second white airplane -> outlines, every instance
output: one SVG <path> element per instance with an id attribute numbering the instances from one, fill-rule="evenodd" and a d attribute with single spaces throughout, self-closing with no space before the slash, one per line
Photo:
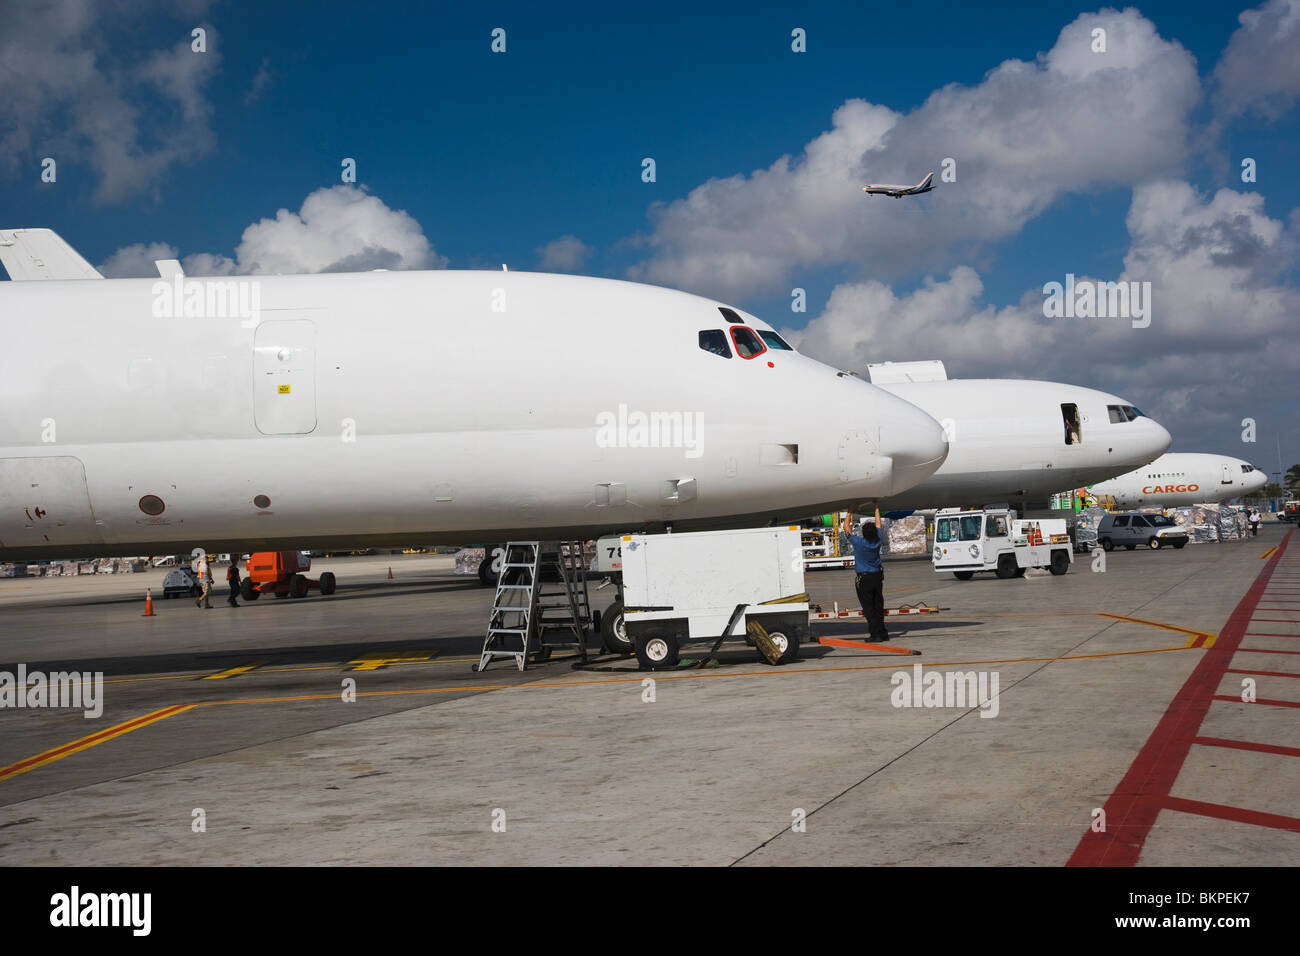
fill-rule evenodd
<path id="1" fill-rule="evenodd" d="M 1221 455 L 1192 453 L 1169 453 L 1143 467 L 1110 480 L 1091 485 L 1090 490 L 1097 497 L 1110 496 L 1122 509 L 1149 506 L 1173 507 L 1206 503 L 1221 503 L 1259 491 L 1268 483 L 1267 474 L 1245 460 Z"/>

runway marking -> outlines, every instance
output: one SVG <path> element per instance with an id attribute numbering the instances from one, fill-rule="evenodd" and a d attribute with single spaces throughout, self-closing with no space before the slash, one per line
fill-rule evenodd
<path id="1" fill-rule="evenodd" d="M 1272 671 L 1229 668 L 1225 673 L 1230 673 L 1251 675 L 1277 677 L 1288 678 L 1300 678 L 1300 673 Z"/>
<path id="2" fill-rule="evenodd" d="M 1300 757 L 1300 748 L 1263 744 L 1253 742 L 1211 737 L 1195 737 L 1192 743 L 1204 746 L 1213 746 L 1288 756 Z"/>
<path id="3" fill-rule="evenodd" d="M 1211 632 L 1196 630 L 1174 625 L 1127 616 L 1101 612 L 1095 612 L 1097 616 L 1169 630 L 1190 635 L 1184 648 L 1208 648 L 1213 646 L 1218 635 Z"/>
<path id="4" fill-rule="evenodd" d="M 427 662 L 432 659 L 434 651 L 413 650 L 401 652 L 371 652 L 347 663 L 346 669 L 352 671 L 371 671 L 380 669 L 393 664 L 420 662 Z"/>
<path id="5" fill-rule="evenodd" d="M 1103 806 L 1108 823 L 1106 832 L 1086 831 L 1067 862 L 1067 866 L 1135 866 L 1163 808 L 1291 830 L 1300 820 L 1172 797 L 1173 788 L 1235 653 L 1239 650 L 1244 634 L 1281 558 L 1287 553 L 1290 531 L 1234 609 L 1220 635 L 1223 642 L 1208 650 L 1168 705 L 1159 722 Z"/>
<path id="6" fill-rule="evenodd" d="M 261 667 L 270 661 L 257 661 L 250 664 L 237 666 L 200 678 L 203 680 L 217 680 L 235 677 Z"/>
<path id="7" fill-rule="evenodd" d="M 1265 632 L 1247 632 L 1243 637 L 1255 637 L 1259 636 L 1272 637 L 1295 638 L 1300 638 L 1300 633 L 1293 634 L 1289 634 Z"/>
<path id="8" fill-rule="evenodd" d="M 1266 559 L 1272 556 L 1277 550 L 1277 545 L 1265 551 L 1261 556 L 1260 554 L 1260 559 Z"/>
<path id="9" fill-rule="evenodd" d="M 1287 701 L 1259 698 L 1248 703 L 1252 706 L 1258 704 L 1282 707 L 1300 708 L 1300 701 Z M 1234 703 L 1246 704 L 1248 702 L 1243 701 L 1240 696 L 1222 695 L 1214 695 L 1211 699 L 1219 701 Z"/>
<path id="10" fill-rule="evenodd" d="M 7 779 L 118 737 L 140 728 L 191 709 L 196 705 L 180 703 L 113 726 L 60 747 L 55 748 L 0 769 L 0 782 Z"/>
<path id="11" fill-rule="evenodd" d="M 1169 796 L 1163 800 L 1165 809 L 1249 824 L 1268 828 L 1279 829 L 1300 833 L 1300 818 L 1296 818 L 1210 803 Z"/>

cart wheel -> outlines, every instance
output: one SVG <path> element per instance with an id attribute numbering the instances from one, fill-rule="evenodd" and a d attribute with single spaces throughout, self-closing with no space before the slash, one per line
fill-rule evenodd
<path id="1" fill-rule="evenodd" d="M 319 588 L 322 595 L 327 596 L 334 594 L 336 589 L 336 580 L 335 575 L 331 572 L 323 572 L 320 576 Z"/>
<path id="2" fill-rule="evenodd" d="M 635 652 L 642 670 L 668 669 L 676 666 L 679 660 L 679 647 L 676 637 L 669 635 L 656 635 L 650 637 L 638 638 L 635 643 Z"/>
<path id="3" fill-rule="evenodd" d="M 305 597 L 309 590 L 308 580 L 303 575 L 297 574 L 293 574 L 290 578 L 288 584 L 288 591 L 295 599 Z"/>
<path id="4" fill-rule="evenodd" d="M 1052 553 L 1050 568 L 1051 573 L 1058 576 L 1067 573 L 1069 569 L 1069 556 L 1063 551 L 1057 550 Z"/>
<path id="5" fill-rule="evenodd" d="M 998 563 L 995 572 L 996 576 L 1000 579 L 1011 579 L 1015 574 L 1017 563 L 1014 555 L 1004 554 L 999 557 Z"/>
<path id="6" fill-rule="evenodd" d="M 975 572 L 967 570 L 968 571 L 954 571 L 953 573 L 955 578 L 959 580 L 970 580 Z"/>
<path id="7" fill-rule="evenodd" d="M 768 636 L 773 642 L 781 653 L 777 664 L 785 664 L 795 662 L 799 659 L 799 643 L 793 632 L 782 630 L 768 631 Z"/>
<path id="8" fill-rule="evenodd" d="M 627 636 L 623 611 L 623 604 L 621 600 L 615 600 L 602 617 L 601 622 L 602 643 L 611 653 L 624 654 L 630 654 L 635 651 L 634 642 Z"/>
<path id="9" fill-rule="evenodd" d="M 256 601 L 260 596 L 260 591 L 256 589 L 249 578 L 245 578 L 241 580 L 240 590 L 240 594 L 244 601 Z"/>

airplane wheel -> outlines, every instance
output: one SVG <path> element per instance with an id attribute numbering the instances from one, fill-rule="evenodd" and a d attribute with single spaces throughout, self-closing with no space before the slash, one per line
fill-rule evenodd
<path id="1" fill-rule="evenodd" d="M 1105 552 L 1111 552 L 1114 546 L 1112 541 L 1108 538 L 1104 539 L 1101 539 L 1100 544 Z"/>
<path id="2" fill-rule="evenodd" d="M 676 637 L 669 635 L 657 635 L 646 638 L 638 638 L 635 643 L 635 652 L 642 670 L 670 669 L 679 662 L 679 647 Z"/>
<path id="3" fill-rule="evenodd" d="M 336 589 L 336 580 L 335 575 L 331 572 L 323 572 L 320 576 L 320 581 L 319 585 L 321 595 L 328 596 L 334 594 Z"/>
<path id="4" fill-rule="evenodd" d="M 1003 554 L 999 559 L 995 572 L 996 576 L 1000 579 L 1009 579 L 1015 576 L 1017 564 L 1014 556 Z"/>
<path id="5" fill-rule="evenodd" d="M 491 568 L 493 561 L 490 553 L 490 549 L 486 549 L 483 561 L 479 564 L 478 577 L 481 585 L 486 587 L 495 586 L 496 582 L 496 575 L 491 572 Z"/>
<path id="6" fill-rule="evenodd" d="M 954 571 L 953 573 L 955 578 L 959 580 L 970 580 L 975 572 L 967 570 L 968 571 Z"/>
<path id="7" fill-rule="evenodd" d="M 1069 557 L 1064 551 L 1055 551 L 1052 555 L 1050 566 L 1051 573 L 1058 576 L 1067 573 L 1069 566 Z"/>
<path id="8" fill-rule="evenodd" d="M 308 580 L 302 575 L 295 574 L 290 577 L 288 584 L 288 591 L 295 599 L 304 597 L 308 594 L 309 588 Z"/>
<path id="9" fill-rule="evenodd" d="M 627 636 L 623 611 L 623 601 L 615 600 L 602 616 L 601 625 L 602 640 L 604 645 L 611 653 L 624 654 L 634 653 L 636 649 L 633 641 Z"/>
<path id="10" fill-rule="evenodd" d="M 1149 547 L 1153 550 L 1159 550 L 1161 546 L 1161 541 L 1158 537 L 1152 536 L 1148 541 Z"/>
<path id="11" fill-rule="evenodd" d="M 591 617 L 592 628 L 595 633 L 600 634 L 602 633 L 602 613 L 598 610 L 593 610 Z"/>

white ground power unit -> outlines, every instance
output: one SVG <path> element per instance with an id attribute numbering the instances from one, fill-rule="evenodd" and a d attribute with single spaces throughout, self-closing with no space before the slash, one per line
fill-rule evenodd
<path id="1" fill-rule="evenodd" d="M 693 641 L 745 637 L 752 643 L 758 633 L 765 633 L 780 652 L 779 664 L 798 659 L 799 643 L 807 637 L 809 622 L 808 597 L 804 590 L 804 571 L 800 529 L 796 526 L 689 533 L 623 535 L 622 560 L 625 628 L 643 668 L 660 669 L 677 666 L 681 645 Z"/>

